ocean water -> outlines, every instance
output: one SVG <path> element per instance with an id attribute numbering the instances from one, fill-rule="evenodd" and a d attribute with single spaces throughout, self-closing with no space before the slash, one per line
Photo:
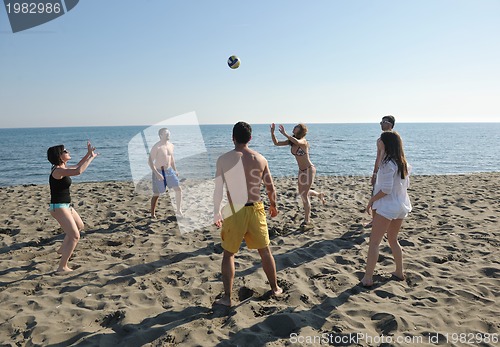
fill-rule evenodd
<path id="1" fill-rule="evenodd" d="M 72 159 L 68 164 L 76 164 L 86 152 L 86 142 L 89 138 L 100 154 L 82 175 L 74 178 L 74 182 L 117 181 L 130 180 L 147 172 L 147 152 L 157 139 L 156 129 L 149 129 L 145 126 L 128 126 L 124 127 L 85 127 L 0 129 L 0 186 L 27 184 L 47 184 L 51 166 L 46 157 L 47 147 L 63 143 L 71 152 Z M 402 136 L 408 162 L 413 166 L 413 174 L 450 174 L 500 171 L 500 123 L 397 123 L 395 128 Z M 376 154 L 376 140 L 380 134 L 380 125 L 376 124 L 310 124 L 307 138 L 311 146 L 310 155 L 319 175 L 346 175 L 367 176 L 371 174 Z M 177 167 L 181 178 L 213 178 L 216 160 L 219 155 L 234 148 L 231 137 L 232 125 L 203 125 L 199 126 L 171 126 L 171 140 L 176 146 L 175 152 Z M 288 147 L 277 147 L 272 144 L 268 124 L 253 125 L 253 135 L 250 146 L 267 157 L 273 177 L 297 175 L 297 165 Z M 137 147 L 128 147 L 133 137 L 143 143 Z M 286 129 L 290 134 L 294 124 L 287 124 Z M 277 131 L 277 138 L 285 139 Z"/>

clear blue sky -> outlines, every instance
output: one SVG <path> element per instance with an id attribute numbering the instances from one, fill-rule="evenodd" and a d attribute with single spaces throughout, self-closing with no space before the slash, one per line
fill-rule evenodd
<path id="1" fill-rule="evenodd" d="M 233 123 L 240 120 L 256 123 L 280 122 L 295 123 L 377 122 L 383 115 L 394 114 L 399 122 L 500 121 L 500 0 L 421 0 L 417 1 L 345 0 L 222 1 L 158 0 L 81 0 L 74 9 L 58 19 L 26 31 L 12 34 L 4 6 L 0 10 L 0 127 L 76 126 L 81 125 L 148 125 L 194 110 L 202 123 Z M 225 61 L 234 53 L 243 61 L 238 70 L 230 70 Z"/>

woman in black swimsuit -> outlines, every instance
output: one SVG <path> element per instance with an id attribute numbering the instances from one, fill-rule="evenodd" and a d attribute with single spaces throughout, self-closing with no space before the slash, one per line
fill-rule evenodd
<path id="1" fill-rule="evenodd" d="M 288 135 L 284 129 L 283 125 L 279 125 L 279 132 L 288 139 L 284 141 L 277 141 L 274 133 L 275 129 L 275 125 L 273 122 L 270 127 L 271 131 L 271 135 L 274 145 L 279 146 L 290 146 L 291 152 L 294 156 L 297 162 L 299 168 L 298 177 L 298 186 L 299 194 L 304 204 L 305 216 L 303 226 L 310 224 L 311 205 L 310 200 L 310 196 L 315 196 L 320 198 L 323 204 L 325 204 L 325 196 L 323 192 L 319 193 L 311 189 L 316 173 L 316 169 L 310 160 L 309 155 L 309 144 L 305 138 L 307 131 L 306 125 L 301 123 L 295 126 L 293 130 L 293 136 Z"/>
<path id="2" fill-rule="evenodd" d="M 77 244 L 80 237 L 80 232 L 84 226 L 81 218 L 74 208 L 70 206 L 71 200 L 69 188 L 72 182 L 70 176 L 77 176 L 84 172 L 90 163 L 97 155 L 94 151 L 96 149 L 88 142 L 87 144 L 88 152 L 76 166 L 67 166 L 67 162 L 71 159 L 70 152 L 62 145 L 50 147 L 47 151 L 47 156 L 49 161 L 53 165 L 49 179 L 51 198 L 49 206 L 49 210 L 51 214 L 58 222 L 65 233 L 65 237 L 61 246 L 57 252 L 61 255 L 59 266 L 56 273 L 60 274 L 72 271 L 68 266 L 68 262 Z"/>

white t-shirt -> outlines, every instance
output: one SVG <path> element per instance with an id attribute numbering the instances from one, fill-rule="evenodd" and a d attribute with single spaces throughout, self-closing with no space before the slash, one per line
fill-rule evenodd
<path id="1" fill-rule="evenodd" d="M 410 200 L 407 191 L 410 183 L 409 176 L 411 168 L 408 164 L 408 175 L 403 179 L 401 179 L 401 175 L 398 171 L 397 164 L 393 160 L 389 161 L 383 161 L 379 167 L 376 182 L 374 188 L 374 195 L 376 195 L 380 190 L 388 195 L 374 202 L 372 208 L 379 214 L 388 219 L 400 219 L 405 217 L 412 208 Z"/>

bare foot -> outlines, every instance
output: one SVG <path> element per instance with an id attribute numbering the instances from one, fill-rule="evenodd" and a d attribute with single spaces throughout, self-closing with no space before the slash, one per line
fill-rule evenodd
<path id="1" fill-rule="evenodd" d="M 399 274 L 399 273 L 394 272 L 392 273 L 391 274 L 391 279 L 394 280 L 400 281 L 404 281 L 406 280 L 406 276 L 405 276 L 403 272 L 403 274 Z"/>
<path id="2" fill-rule="evenodd" d="M 322 205 L 326 205 L 325 192 L 324 194 L 323 192 L 319 194 L 319 197 L 322 203 Z"/>
<path id="3" fill-rule="evenodd" d="M 149 216 L 153 219 L 156 219 L 156 214 L 151 214 L 151 216 Z"/>
<path id="4" fill-rule="evenodd" d="M 278 286 L 276 290 L 272 290 L 272 295 L 277 297 L 281 297 L 283 293 L 283 289 L 279 287 Z"/>
<path id="5" fill-rule="evenodd" d="M 184 217 L 183 212 L 179 210 L 179 211 L 176 212 L 176 216 L 178 217 L 182 217 L 180 218 Z"/>
<path id="6" fill-rule="evenodd" d="M 308 230 L 313 228 L 314 226 L 314 224 L 313 223 L 309 221 L 310 222 L 305 222 L 305 221 L 301 223 L 300 228 L 303 230 Z"/>
<path id="7" fill-rule="evenodd" d="M 73 270 L 66 266 L 67 267 L 65 267 L 61 269 L 58 268 L 55 273 L 57 275 L 64 275 L 69 273 L 73 271 Z"/>
<path id="8" fill-rule="evenodd" d="M 369 287 L 373 286 L 373 282 L 374 283 L 372 279 L 368 279 L 364 277 L 363 278 L 360 282 L 363 287 Z"/>
<path id="9" fill-rule="evenodd" d="M 220 305 L 228 307 L 231 307 L 231 299 L 228 297 L 224 295 L 223 297 L 217 300 L 212 304 L 215 305 Z"/>

